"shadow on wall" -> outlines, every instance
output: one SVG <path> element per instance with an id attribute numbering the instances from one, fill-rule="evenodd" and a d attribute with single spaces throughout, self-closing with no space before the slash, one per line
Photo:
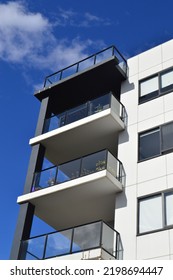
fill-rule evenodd
<path id="1" fill-rule="evenodd" d="M 117 193 L 116 198 L 116 209 L 118 209 L 123 208 L 127 206 L 127 200 L 125 192 L 125 188 L 123 188 L 123 191 L 119 193 Z"/>
<path id="2" fill-rule="evenodd" d="M 125 143 L 129 141 L 129 134 L 126 128 L 125 129 L 125 130 L 121 132 L 119 139 L 119 145 Z"/>
<path id="3" fill-rule="evenodd" d="M 117 259 L 119 260 L 123 260 L 123 254 L 124 250 L 122 242 L 121 235 L 119 237 L 118 247 L 117 254 Z"/>
<path id="4" fill-rule="evenodd" d="M 133 90 L 134 90 L 134 87 L 135 89 L 134 83 L 130 83 L 127 79 L 123 84 L 121 91 L 121 94 L 123 94 L 127 92 L 129 92 Z"/>

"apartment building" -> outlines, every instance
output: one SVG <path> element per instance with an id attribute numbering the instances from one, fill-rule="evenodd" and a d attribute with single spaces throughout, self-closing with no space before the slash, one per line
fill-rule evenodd
<path id="1" fill-rule="evenodd" d="M 17 201 L 20 205 L 20 209 L 11 254 L 11 259 L 74 259 L 78 260 L 91 259 L 117 260 L 122 259 L 173 259 L 173 51 L 173 39 L 127 60 L 123 56 L 116 47 L 112 46 L 53 74 L 45 78 L 44 87 L 34 95 L 41 103 L 35 136 L 30 141 L 32 149 L 24 191 Z M 38 236 L 31 236 L 32 222 L 35 215 L 53 228 L 54 232 L 44 232 Z"/>

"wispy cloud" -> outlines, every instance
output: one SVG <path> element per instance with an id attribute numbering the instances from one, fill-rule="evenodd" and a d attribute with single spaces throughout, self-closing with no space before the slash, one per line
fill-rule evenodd
<path id="1" fill-rule="evenodd" d="M 59 8 L 58 15 L 58 19 L 56 20 L 56 24 L 62 26 L 68 26 L 81 27 L 85 27 L 102 26 L 111 25 L 111 21 L 107 18 L 102 18 L 96 15 L 87 12 L 83 14 L 72 11 L 74 10 L 68 9 L 70 10 L 65 10 L 61 8 Z"/>
<path id="2" fill-rule="evenodd" d="M 5 4 L 0 4 L 0 59 L 12 63 L 19 63 L 36 68 L 56 70 L 66 66 L 88 55 L 88 48 L 98 46 L 100 43 L 103 47 L 103 42 L 96 42 L 89 39 L 81 41 L 80 38 L 75 38 L 70 41 L 66 38 L 62 38 L 58 39 L 54 34 L 54 23 L 40 13 L 31 13 L 23 2 L 11 1 Z M 56 29 L 58 25 L 67 24 L 73 25 L 77 24 L 82 26 L 87 25 L 92 22 L 101 22 L 100 18 L 89 13 L 86 13 L 82 19 L 77 22 L 76 19 L 76 13 L 71 10 L 66 11 L 61 9 L 58 15 Z"/>

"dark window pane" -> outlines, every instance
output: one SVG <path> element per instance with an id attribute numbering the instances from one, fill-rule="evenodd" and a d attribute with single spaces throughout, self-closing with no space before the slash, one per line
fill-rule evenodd
<path id="1" fill-rule="evenodd" d="M 91 101 L 90 100 L 89 109 L 89 115 L 91 115 L 99 112 L 109 108 L 110 106 L 110 95 L 108 94 L 106 95 L 105 95 Z"/>
<path id="2" fill-rule="evenodd" d="M 67 112 L 66 124 L 68 124 L 76 121 L 86 117 L 87 115 L 87 104 L 82 104 L 84 105 L 81 105 L 72 109 Z"/>
<path id="3" fill-rule="evenodd" d="M 163 125 L 161 130 L 162 140 L 162 150 L 163 152 L 165 151 L 169 151 L 167 150 L 173 149 L 173 122 L 172 122 L 170 123 L 169 123 L 165 125 Z"/>
<path id="4" fill-rule="evenodd" d="M 140 135 L 139 138 L 139 160 L 147 159 L 160 154 L 160 129 L 154 129 L 156 130 L 149 131 Z"/>

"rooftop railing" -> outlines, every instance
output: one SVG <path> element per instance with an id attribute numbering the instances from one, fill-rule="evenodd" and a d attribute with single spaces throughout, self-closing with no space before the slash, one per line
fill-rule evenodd
<path id="1" fill-rule="evenodd" d="M 117 159 L 107 150 L 103 150 L 71 161 L 61 164 L 57 166 L 50 167 L 41 171 L 35 174 L 34 183 L 32 191 L 42 190 L 41 189 L 53 186 L 59 184 L 91 174 L 97 172 L 107 169 L 116 179 L 124 185 L 125 175 L 122 163 Z"/>
<path id="2" fill-rule="evenodd" d="M 125 108 L 123 104 L 115 98 L 115 97 L 112 92 L 111 92 L 104 95 L 89 101 L 79 106 L 75 107 L 60 114 L 54 115 L 54 114 L 49 118 L 45 119 L 44 132 L 43 130 L 44 133 L 61 127 L 74 122 L 76 121 L 95 114 L 99 112 L 103 111 L 111 107 L 112 109 L 120 118 L 123 122 L 125 119 Z"/>
<path id="3" fill-rule="evenodd" d="M 69 76 L 79 72 L 91 66 L 95 65 L 100 62 L 113 56 L 117 59 L 117 63 L 124 73 L 127 74 L 127 62 L 126 60 L 115 46 L 110 46 L 110 47 L 103 49 L 103 50 L 96 53 L 71 65 L 60 70 L 50 75 L 46 76 L 44 83 L 44 87 L 50 86 L 51 85 Z"/>
<path id="4" fill-rule="evenodd" d="M 21 246 L 21 259 L 30 260 L 41 260 L 76 253 L 94 249 L 101 248 L 109 254 L 115 258 L 118 258 L 118 254 L 120 241 L 120 234 L 106 223 L 102 221 L 98 221 L 92 223 L 83 225 L 60 231 L 53 232 L 48 234 L 33 237 L 27 240 L 22 241 Z"/>

